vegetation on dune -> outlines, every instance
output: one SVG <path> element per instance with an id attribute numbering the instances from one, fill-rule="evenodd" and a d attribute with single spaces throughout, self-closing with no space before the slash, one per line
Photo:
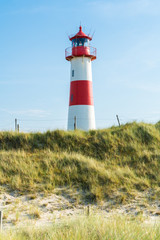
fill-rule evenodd
<path id="1" fill-rule="evenodd" d="M 54 223 L 52 227 L 45 227 L 38 229 L 30 228 L 26 228 L 21 230 L 19 229 L 5 232 L 0 234 L 0 239 L 21 240 L 21 239 L 26 240 L 54 239 L 57 240 L 79 240 L 83 239 L 88 240 L 97 240 L 101 239 L 108 240 L 110 239 L 115 240 L 158 240 L 160 235 L 160 228 L 159 224 L 155 225 L 146 224 L 137 219 L 128 219 L 124 217 L 120 216 L 112 216 L 109 220 L 101 216 L 96 216 L 86 217 L 82 216 L 77 219 L 69 220 L 65 220 L 58 224 Z"/>
<path id="2" fill-rule="evenodd" d="M 72 188 L 77 188 L 85 193 L 86 198 L 93 201 L 109 198 L 117 193 L 118 201 L 123 201 L 128 197 L 132 196 L 136 192 L 151 189 L 159 195 L 160 183 L 160 123 L 154 124 L 137 123 L 133 122 L 119 127 L 112 127 L 108 129 L 94 130 L 88 132 L 78 131 L 72 131 L 70 132 L 58 130 L 52 132 L 40 133 L 28 133 L 0 132 L 0 184 L 7 184 L 11 190 L 16 190 L 34 192 L 35 190 L 42 191 L 52 191 L 55 187 L 62 186 L 68 186 Z"/>

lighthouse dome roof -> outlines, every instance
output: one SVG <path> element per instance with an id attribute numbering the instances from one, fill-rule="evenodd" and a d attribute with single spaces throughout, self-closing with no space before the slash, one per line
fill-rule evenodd
<path id="1" fill-rule="evenodd" d="M 84 33 L 82 30 L 82 26 L 79 27 L 79 32 L 75 35 L 69 38 L 72 42 L 73 39 L 80 38 L 86 38 L 90 40 L 92 40 L 92 38 Z"/>

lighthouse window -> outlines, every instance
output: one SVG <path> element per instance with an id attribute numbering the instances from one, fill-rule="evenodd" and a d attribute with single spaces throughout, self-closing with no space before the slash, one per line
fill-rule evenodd
<path id="1" fill-rule="evenodd" d="M 78 39 L 73 39 L 72 42 L 72 47 L 83 46 L 89 46 L 89 39 L 85 38 L 76 38 Z"/>
<path id="2" fill-rule="evenodd" d="M 89 44 L 89 39 L 85 39 L 84 44 L 84 46 L 87 46 L 88 48 Z"/>
<path id="3" fill-rule="evenodd" d="M 71 103 L 73 100 L 73 94 L 71 94 Z"/>
<path id="4" fill-rule="evenodd" d="M 84 45 L 84 41 L 85 39 L 84 38 L 80 38 L 79 41 L 79 46 L 83 46 Z"/>
<path id="5" fill-rule="evenodd" d="M 77 47 L 77 39 L 73 39 L 72 42 L 72 47 Z"/>
<path id="6" fill-rule="evenodd" d="M 72 77 L 74 77 L 74 70 L 72 70 Z"/>

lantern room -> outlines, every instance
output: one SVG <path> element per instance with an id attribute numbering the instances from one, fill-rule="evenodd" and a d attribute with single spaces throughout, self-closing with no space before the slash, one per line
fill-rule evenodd
<path id="1" fill-rule="evenodd" d="M 82 57 L 80 56 L 90 57 L 92 61 L 96 59 L 96 48 L 94 48 L 90 46 L 90 42 L 92 39 L 91 37 L 82 32 L 82 28 L 80 25 L 79 29 L 79 32 L 75 35 L 69 38 L 72 43 L 72 47 L 67 48 L 65 51 L 65 56 L 66 60 L 70 61 L 73 57 Z"/>

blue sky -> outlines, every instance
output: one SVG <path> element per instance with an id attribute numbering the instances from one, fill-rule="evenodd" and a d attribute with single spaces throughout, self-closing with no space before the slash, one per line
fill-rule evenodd
<path id="1" fill-rule="evenodd" d="M 95 32 L 91 45 L 97 48 L 97 60 L 93 62 L 92 66 L 93 74 L 93 90 L 95 107 L 96 121 L 97 128 L 102 128 L 117 124 L 115 115 L 118 114 L 122 123 L 129 122 L 135 120 L 149 122 L 155 122 L 160 120 L 160 0 L 81 0 L 77 1 L 69 0 L 65 1 L 43 0 L 0 0 L 0 113 L 0 130 L 14 130 L 14 119 L 17 118 L 20 125 L 20 131 L 41 131 L 50 130 L 58 128 L 62 129 L 66 129 L 67 125 L 70 73 L 70 63 L 64 59 L 65 48 L 71 46 L 67 35 L 77 33 L 81 21 L 84 33 L 91 33 Z"/>

